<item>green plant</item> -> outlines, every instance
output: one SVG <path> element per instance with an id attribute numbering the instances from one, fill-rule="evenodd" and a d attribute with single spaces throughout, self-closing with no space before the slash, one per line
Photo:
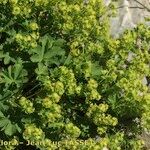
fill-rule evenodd
<path id="1" fill-rule="evenodd" d="M 109 27 L 109 15 L 107 12 L 109 8 L 104 5 L 102 0 L 90 0 L 87 4 L 81 0 L 76 1 L 66 0 L 25 0 L 0 0 L 0 61 L 1 65 L 0 80 L 0 117 L 1 139 L 17 143 L 9 145 L 3 145 L 2 149 L 14 149 L 19 145 L 19 141 L 27 142 L 28 141 L 33 142 L 34 147 L 42 150 L 85 149 L 103 150 L 108 149 L 114 150 L 127 149 L 140 150 L 143 148 L 143 144 L 137 137 L 143 129 L 150 129 L 150 113 L 149 109 L 150 103 L 150 95 L 148 87 L 142 83 L 142 78 L 150 76 L 149 67 L 149 58 L 150 32 L 149 27 L 140 24 L 132 31 L 128 30 L 118 39 L 114 39 L 110 36 Z"/>

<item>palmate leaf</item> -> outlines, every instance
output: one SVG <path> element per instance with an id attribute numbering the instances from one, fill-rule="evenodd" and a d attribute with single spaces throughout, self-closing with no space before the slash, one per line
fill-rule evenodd
<path id="1" fill-rule="evenodd" d="M 3 51 L 1 51 L 1 46 L 0 49 L 0 58 L 3 58 L 4 56 Z"/>
<path id="2" fill-rule="evenodd" d="M 4 116 L 4 115 L 1 111 L 0 113 L 0 125 L 1 131 L 5 130 L 5 128 L 10 122 L 10 120 Z"/>
<path id="3" fill-rule="evenodd" d="M 38 75 L 48 75 L 48 68 L 42 63 L 38 63 L 38 66 L 35 71 Z"/>
<path id="4" fill-rule="evenodd" d="M 100 66 L 98 63 L 99 62 L 94 62 L 93 64 L 92 62 L 91 71 L 91 76 L 94 78 L 99 78 L 99 77 L 101 73 L 102 68 Z"/>
<path id="5" fill-rule="evenodd" d="M 7 54 L 4 58 L 4 64 L 6 65 L 10 63 L 11 57 L 8 55 Z"/>
<path id="6" fill-rule="evenodd" d="M 8 52 L 7 51 L 4 55 L 3 51 L 0 51 L 0 59 L 3 59 L 4 64 L 7 65 L 9 64 L 11 60 L 12 60 L 14 59 L 10 57 Z"/>
<path id="7" fill-rule="evenodd" d="M 6 135 L 11 136 L 15 133 L 17 132 L 21 132 L 21 128 L 17 125 L 19 124 L 14 124 L 8 119 L 10 118 L 5 117 L 3 113 L 0 111 L 0 127 L 2 132 L 3 130 Z"/>
<path id="8" fill-rule="evenodd" d="M 8 86 L 12 84 L 16 84 L 17 86 L 18 87 L 27 81 L 27 77 L 26 79 L 27 73 L 25 69 L 23 69 L 23 65 L 21 63 L 17 63 L 13 66 L 9 66 L 8 69 L 3 70 L 0 74 L 1 79 L 0 82 L 1 83 L 5 83 L 6 86 Z"/>
<path id="9" fill-rule="evenodd" d="M 4 118 L 5 117 L 3 113 L 0 111 L 0 118 Z"/>
<path id="10" fill-rule="evenodd" d="M 7 111 L 9 108 L 10 107 L 6 105 L 1 102 L 0 103 L 0 111 Z M 0 117 L 1 117 L 1 116 L 0 115 Z"/>
<path id="11" fill-rule="evenodd" d="M 43 59 L 43 51 L 42 53 L 43 49 L 42 50 L 41 46 L 38 46 L 37 48 L 33 50 L 34 53 L 31 57 L 31 61 L 34 62 L 41 62 Z"/>
<path id="12" fill-rule="evenodd" d="M 4 130 L 7 125 L 9 124 L 9 120 L 7 118 L 3 117 L 0 119 L 0 128 L 3 128 L 0 130 Z"/>
<path id="13" fill-rule="evenodd" d="M 9 136 L 11 136 L 15 133 L 17 132 L 21 132 L 21 131 L 20 127 L 16 124 L 12 124 L 10 120 L 6 118 L 4 118 L 0 120 L 0 126 L 2 129 L 0 130 L 4 131 L 5 134 Z"/>
<path id="14" fill-rule="evenodd" d="M 45 36 L 39 41 L 41 41 L 41 45 L 38 45 L 37 48 L 33 49 L 30 51 L 31 57 L 31 61 L 34 62 L 39 63 L 43 63 L 47 65 L 51 65 L 54 64 L 59 65 L 62 61 L 63 59 L 64 61 L 65 54 L 65 50 L 61 47 L 63 47 L 64 40 L 60 39 L 56 40 L 52 39 L 53 38 L 49 36 Z"/>
<path id="15" fill-rule="evenodd" d="M 5 126 L 4 133 L 9 136 L 10 136 L 14 134 L 14 132 L 15 134 L 17 130 L 15 125 L 10 122 Z"/>

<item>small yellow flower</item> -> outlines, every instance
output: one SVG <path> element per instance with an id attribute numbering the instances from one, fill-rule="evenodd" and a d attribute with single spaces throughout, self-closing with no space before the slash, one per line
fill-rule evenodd
<path id="1" fill-rule="evenodd" d="M 17 33 L 15 37 L 17 41 L 24 39 L 23 38 L 23 36 L 22 35 L 18 33 L 18 35 Z"/>
<path id="2" fill-rule="evenodd" d="M 15 4 L 17 4 L 18 0 L 10 0 L 10 3 Z"/>
<path id="3" fill-rule="evenodd" d="M 117 118 L 113 117 L 112 120 L 112 125 L 115 126 L 116 126 L 118 122 Z"/>
<path id="4" fill-rule="evenodd" d="M 36 42 L 32 42 L 31 45 L 32 48 L 36 48 L 37 47 L 37 43 Z"/>
<path id="5" fill-rule="evenodd" d="M 19 7 L 17 6 L 16 5 L 13 9 L 12 13 L 15 15 L 16 15 L 20 14 L 20 10 L 21 11 Z"/>
<path id="6" fill-rule="evenodd" d="M 75 4 L 77 5 L 74 5 L 74 10 L 78 12 L 80 11 L 80 9 L 79 5 Z"/>
<path id="7" fill-rule="evenodd" d="M 99 107 L 102 112 L 106 112 L 108 109 L 108 105 L 106 104 L 100 104 Z"/>
<path id="8" fill-rule="evenodd" d="M 29 29 L 36 30 L 38 29 L 38 24 L 34 22 L 33 22 L 31 23 L 30 23 L 29 27 L 31 28 Z"/>
<path id="9" fill-rule="evenodd" d="M 27 38 L 27 41 L 31 41 L 31 36 L 28 35 L 26 38 Z"/>
<path id="10" fill-rule="evenodd" d="M 50 108 L 52 106 L 52 102 L 51 101 L 47 96 L 44 100 L 43 98 L 42 105 L 46 108 Z"/>
<path id="11" fill-rule="evenodd" d="M 38 39 L 39 37 L 39 33 L 37 33 L 33 32 L 32 34 L 31 32 L 31 37 L 34 39 Z"/>
<path id="12" fill-rule="evenodd" d="M 30 114 L 34 112 L 35 109 L 31 107 L 27 107 L 29 108 L 26 108 L 26 113 Z"/>
<path id="13" fill-rule="evenodd" d="M 57 103 L 57 101 L 58 103 L 61 97 L 56 93 L 53 93 L 51 96 L 51 97 L 54 101 L 55 102 Z"/>
<path id="14" fill-rule="evenodd" d="M 79 56 L 80 54 L 80 50 L 78 49 L 72 49 L 71 52 L 72 56 Z"/>

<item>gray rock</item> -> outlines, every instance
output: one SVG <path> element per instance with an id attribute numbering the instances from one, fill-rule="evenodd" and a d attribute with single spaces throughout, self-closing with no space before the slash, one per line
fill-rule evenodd
<path id="1" fill-rule="evenodd" d="M 145 17 L 150 17 L 150 0 L 120 0 L 118 3 L 118 15 L 115 17 L 111 18 L 111 30 L 112 36 L 117 38 L 125 29 L 131 29 L 135 27 L 136 27 L 137 24 L 142 23 L 144 22 L 148 25 L 150 25 L 150 22 L 145 22 Z M 106 5 L 107 6 L 110 4 L 111 0 L 104 0 L 104 2 Z"/>
<path id="2" fill-rule="evenodd" d="M 147 85 L 148 83 L 147 79 L 146 78 L 145 76 L 142 81 L 143 85 Z"/>

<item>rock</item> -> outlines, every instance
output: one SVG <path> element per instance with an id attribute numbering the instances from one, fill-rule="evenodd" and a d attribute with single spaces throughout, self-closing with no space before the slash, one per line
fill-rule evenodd
<path id="1" fill-rule="evenodd" d="M 145 17 L 150 17 L 150 0 L 120 0 L 118 4 L 118 15 L 115 17 L 111 18 L 110 22 L 111 26 L 111 30 L 112 36 L 117 38 L 125 29 L 128 29 L 136 27 L 137 24 L 142 23 L 144 22 L 148 25 L 150 25 L 150 22 L 145 22 Z M 110 4 L 111 0 L 104 0 L 104 2 L 106 5 L 107 6 Z"/>

